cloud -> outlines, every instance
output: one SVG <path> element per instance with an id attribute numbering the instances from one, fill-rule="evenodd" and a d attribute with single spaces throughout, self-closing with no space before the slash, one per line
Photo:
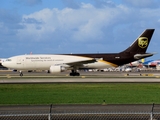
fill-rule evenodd
<path id="1" fill-rule="evenodd" d="M 133 7 L 146 8 L 154 8 L 157 7 L 155 8 L 159 7 L 159 3 L 158 2 L 160 1 L 154 0 L 123 0 L 124 2 Z"/>
<path id="2" fill-rule="evenodd" d="M 42 0 L 15 0 L 16 2 L 27 6 L 34 6 L 42 3 Z"/>
<path id="3" fill-rule="evenodd" d="M 107 6 L 100 9 L 91 4 L 82 3 L 79 9 L 65 8 L 61 10 L 57 9 L 49 9 L 47 8 L 28 15 L 24 15 L 21 24 L 23 26 L 25 26 L 24 29 L 18 29 L 17 37 L 21 39 L 21 41 L 29 40 L 30 41 L 46 41 L 54 46 L 59 48 L 63 48 L 62 46 L 70 47 L 77 42 L 82 44 L 86 44 L 86 47 L 88 47 L 87 44 L 97 44 L 102 43 L 102 46 L 104 43 L 108 44 L 107 51 L 114 50 L 110 48 L 110 44 L 118 44 L 122 47 L 126 48 L 126 42 L 129 46 L 133 41 L 144 29 L 149 28 L 155 28 L 159 22 L 159 15 L 155 14 L 160 11 L 160 8 L 152 9 L 149 8 L 145 9 L 134 9 L 122 4 L 114 6 Z M 127 42 L 123 41 L 127 36 L 131 37 Z M 133 34 L 134 33 L 138 34 L 132 38 Z"/>
<path id="4" fill-rule="evenodd" d="M 25 26 L 25 29 L 19 31 L 19 35 L 23 35 L 28 36 L 27 34 L 31 34 L 28 37 L 35 36 L 35 40 L 45 40 L 47 39 L 41 36 L 50 35 L 50 37 L 49 38 L 56 36 L 56 39 L 62 39 L 61 35 L 63 34 L 64 38 L 73 41 L 91 41 L 98 40 L 96 39 L 102 40 L 106 33 L 105 29 L 108 29 L 113 25 L 124 19 L 121 15 L 123 12 L 124 14 L 126 10 L 122 7 L 112 8 L 96 9 L 93 5 L 89 4 L 82 4 L 81 8 L 77 9 L 67 8 L 61 9 L 63 10 L 53 9 L 44 9 L 42 10 L 29 15 L 24 15 L 22 25 Z M 40 24 L 33 24 L 34 22 L 38 23 Z M 38 28 L 36 27 L 40 28 L 42 29 L 36 29 Z M 25 21 L 27 20 L 28 22 Z"/>

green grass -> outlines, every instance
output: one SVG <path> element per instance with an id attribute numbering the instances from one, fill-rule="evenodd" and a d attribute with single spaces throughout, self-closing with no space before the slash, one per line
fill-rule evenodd
<path id="1" fill-rule="evenodd" d="M 105 99 L 106 104 L 147 104 L 156 103 L 156 104 L 160 103 L 160 83 L 66 83 L 62 84 L 55 83 L 53 84 L 0 84 L 0 103 L 1 105 L 14 104 L 46 104 L 102 104 Z"/>

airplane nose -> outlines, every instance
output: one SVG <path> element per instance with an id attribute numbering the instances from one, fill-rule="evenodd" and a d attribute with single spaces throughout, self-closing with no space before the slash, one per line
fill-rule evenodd
<path id="1" fill-rule="evenodd" d="M 5 67 L 5 63 L 4 61 L 0 64 Z"/>
<path id="2" fill-rule="evenodd" d="M 1 65 L 4 66 L 4 64 L 5 63 L 1 62 Z"/>

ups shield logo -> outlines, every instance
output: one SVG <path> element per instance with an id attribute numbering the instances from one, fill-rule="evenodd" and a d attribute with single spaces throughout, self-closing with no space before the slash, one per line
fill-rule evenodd
<path id="1" fill-rule="evenodd" d="M 148 38 L 146 37 L 140 37 L 138 40 L 138 46 L 141 48 L 146 48 L 148 45 Z"/>

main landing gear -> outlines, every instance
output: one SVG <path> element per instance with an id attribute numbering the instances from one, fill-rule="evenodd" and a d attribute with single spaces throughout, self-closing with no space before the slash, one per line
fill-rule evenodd
<path id="1" fill-rule="evenodd" d="M 79 74 L 76 70 L 71 70 L 70 76 L 80 76 L 80 72 Z"/>
<path id="2" fill-rule="evenodd" d="M 20 75 L 22 78 L 23 74 L 22 71 L 20 71 Z"/>

